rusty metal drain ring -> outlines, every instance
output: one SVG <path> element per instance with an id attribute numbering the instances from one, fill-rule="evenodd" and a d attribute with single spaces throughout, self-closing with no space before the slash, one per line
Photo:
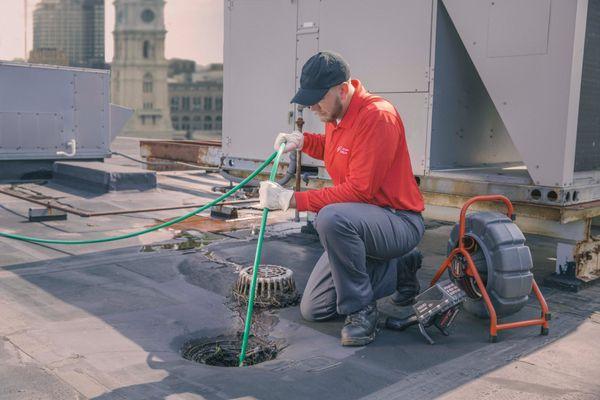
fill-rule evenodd
<path id="1" fill-rule="evenodd" d="M 255 298 L 255 305 L 259 307 L 277 307 L 279 308 L 297 304 L 300 296 L 296 288 L 292 270 L 281 266 L 268 264 L 261 264 L 259 267 Z M 238 279 L 233 289 L 233 295 L 235 299 L 242 303 L 246 304 L 250 291 L 250 287 L 252 279 L 253 267 L 252 266 L 241 269 Z"/>

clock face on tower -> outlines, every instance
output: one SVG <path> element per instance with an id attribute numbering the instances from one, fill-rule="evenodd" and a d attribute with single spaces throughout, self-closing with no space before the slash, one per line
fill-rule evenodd
<path id="1" fill-rule="evenodd" d="M 148 9 L 144 9 L 141 14 L 141 18 L 144 22 L 148 23 L 152 22 L 155 18 L 155 14 L 152 10 Z"/>

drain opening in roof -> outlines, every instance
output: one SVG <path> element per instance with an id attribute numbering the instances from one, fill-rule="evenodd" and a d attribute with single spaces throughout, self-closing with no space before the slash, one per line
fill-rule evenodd
<path id="1" fill-rule="evenodd" d="M 227 367 L 238 367 L 241 344 L 241 340 L 234 337 L 222 337 L 213 338 L 193 339 L 183 344 L 181 351 L 181 355 L 188 360 L 212 366 Z M 249 340 L 244 365 L 248 366 L 257 364 L 274 359 L 277 357 L 277 346 L 252 336 Z"/>

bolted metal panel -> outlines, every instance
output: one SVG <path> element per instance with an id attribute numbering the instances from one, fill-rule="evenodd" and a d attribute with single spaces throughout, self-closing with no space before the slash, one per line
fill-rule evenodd
<path id="1" fill-rule="evenodd" d="M 372 92 L 427 92 L 429 87 L 430 45 L 431 40 L 432 0 L 322 0 L 321 5 L 319 36 L 320 49 L 337 51 L 345 57 L 350 65 L 352 75 L 362 80 L 366 87 Z"/>
<path id="2" fill-rule="evenodd" d="M 311 32 L 318 33 L 320 18 L 320 14 L 321 0 L 298 0 L 298 7 L 297 28 L 299 34 Z"/>
<path id="3" fill-rule="evenodd" d="M 3 155 L 13 155 L 16 157 L 22 151 L 33 150 L 40 151 L 44 149 L 58 149 L 58 143 L 64 143 L 64 122 L 62 114 L 58 113 L 44 112 L 30 112 L 0 111 L 0 150 Z"/>
<path id="4" fill-rule="evenodd" d="M 109 130 L 109 107 L 106 101 L 108 97 L 109 83 L 108 75 L 89 74 L 81 73 L 74 73 L 75 102 L 75 114 L 74 137 L 77 141 L 80 151 L 86 150 L 91 151 L 108 148 L 109 135 L 105 133 Z"/>
<path id="5" fill-rule="evenodd" d="M 433 1 L 411 0 L 377 0 L 377 8 L 359 1 L 320 0 L 303 0 L 290 2 L 249 0 L 227 2 L 225 12 L 225 97 L 223 146 L 224 154 L 232 158 L 263 159 L 270 153 L 273 139 L 277 132 L 292 130 L 296 115 L 289 102 L 299 84 L 301 69 L 307 59 L 320 50 L 336 50 L 347 58 L 351 66 L 353 77 L 360 79 L 368 90 L 378 93 L 395 105 L 402 116 L 415 172 L 425 174 L 425 163 L 431 40 L 431 19 Z M 323 133 L 323 123 L 307 108 L 303 114 L 305 131 Z M 321 166 L 322 162 L 303 156 L 303 165 Z M 370 25 L 357 30 L 354 23 L 343 22 L 344 18 Z M 362 18 L 367 12 L 370 18 Z M 261 103 L 270 105 L 262 108 Z M 271 23 L 260 23 L 267 20 Z"/>
<path id="6" fill-rule="evenodd" d="M 223 151 L 227 156 L 255 159 L 265 159 L 273 150 L 273 141 L 278 132 L 284 132 L 292 130 L 293 116 L 290 100 L 294 94 L 296 61 L 297 2 L 274 0 L 237 0 L 226 2 L 225 11 L 224 83 L 223 138 Z"/>
<path id="7" fill-rule="evenodd" d="M 48 68 L 38 68 L 21 64 L 0 63 L 0 159 L 24 159 L 55 156 L 56 151 L 66 143 L 69 132 L 72 128 L 74 117 L 74 110 L 73 71 L 68 69 Z"/>
<path id="8" fill-rule="evenodd" d="M 487 43 L 487 57 L 504 57 L 541 54 L 547 54 L 548 48 L 548 35 L 550 19 L 550 0 L 507 0 L 492 3 L 490 7 Z"/>
<path id="9" fill-rule="evenodd" d="M 298 22 L 296 48 L 296 65 L 295 88 L 296 92 L 300 87 L 300 80 L 302 68 L 305 63 L 308 59 L 319 51 L 319 9 L 321 2 L 318 0 L 303 0 L 297 4 L 299 8 L 298 15 Z M 313 112 L 306 107 L 302 114 L 304 122 L 303 131 L 307 132 L 320 133 L 324 133 L 324 125 Z M 323 166 L 323 161 L 313 159 L 304 153 L 302 156 L 302 165 Z M 295 113 L 294 121 L 298 115 Z"/>
<path id="10" fill-rule="evenodd" d="M 109 88 L 109 72 L 105 70 L 98 70 L 0 62 L 0 160 L 59 159 L 65 157 L 57 155 L 57 151 L 71 151 L 68 141 L 76 139 L 76 151 L 75 158 L 102 158 L 110 154 L 109 144 L 117 131 L 110 131 Z"/>
<path id="11" fill-rule="evenodd" d="M 580 83 L 577 72 L 581 70 L 581 60 L 578 56 L 582 45 L 581 28 L 586 26 L 582 15 L 588 1 L 552 1 L 549 25 L 544 17 L 548 12 L 548 2 L 540 0 L 527 2 L 526 14 L 535 18 L 520 18 L 524 2 L 513 0 L 442 0 L 475 67 L 527 168 L 535 184 L 551 186 L 563 186 L 572 184 L 576 133 L 576 118 Z M 515 43 L 512 32 L 535 32 L 536 39 L 526 44 Z M 493 49 L 488 49 L 490 26 L 497 27 L 505 25 L 506 29 L 493 28 Z M 548 46 L 543 55 L 543 31 L 548 26 Z M 506 48 L 511 42 L 515 46 L 513 52 Z M 543 142 L 544 152 L 538 151 Z M 530 54 L 511 55 L 526 52 Z"/>
<path id="12" fill-rule="evenodd" d="M 404 125 L 405 131 L 405 135 L 410 155 L 413 173 L 417 175 L 423 175 L 425 172 L 425 163 L 426 145 L 429 97 L 427 93 L 375 93 L 389 101 L 398 110 Z"/>
<path id="13" fill-rule="evenodd" d="M 589 0 L 584 50 L 582 78 L 579 109 L 575 161 L 575 171 L 600 170 L 600 0 Z"/>
<path id="14" fill-rule="evenodd" d="M 494 165 L 523 162 L 512 142 L 505 126 L 497 111 L 444 7 L 438 7 L 435 48 L 435 63 L 433 108 L 429 165 L 431 170 L 489 165 Z"/>

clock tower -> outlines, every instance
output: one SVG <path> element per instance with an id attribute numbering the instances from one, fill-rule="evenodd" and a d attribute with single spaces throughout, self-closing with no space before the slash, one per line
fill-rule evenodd
<path id="1" fill-rule="evenodd" d="M 156 138 L 170 138 L 173 132 L 169 111 L 167 77 L 168 67 L 164 48 L 166 33 L 164 21 L 165 0 L 115 0 L 114 56 L 111 68 L 112 77 L 111 81 L 112 101 L 117 104 L 135 109 L 134 114 L 123 130 L 123 135 Z"/>

